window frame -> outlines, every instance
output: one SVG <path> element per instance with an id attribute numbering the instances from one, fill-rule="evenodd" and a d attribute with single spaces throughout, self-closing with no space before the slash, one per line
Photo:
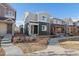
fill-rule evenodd
<path id="1" fill-rule="evenodd" d="M 47 31 L 47 26 L 46 25 L 42 25 L 42 31 Z"/>

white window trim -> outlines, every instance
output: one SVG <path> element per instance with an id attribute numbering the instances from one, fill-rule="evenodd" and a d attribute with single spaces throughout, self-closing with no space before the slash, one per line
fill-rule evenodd
<path id="1" fill-rule="evenodd" d="M 47 26 L 46 25 L 42 25 L 42 31 L 47 31 Z M 44 28 L 43 29 L 43 27 L 44 27 Z"/>

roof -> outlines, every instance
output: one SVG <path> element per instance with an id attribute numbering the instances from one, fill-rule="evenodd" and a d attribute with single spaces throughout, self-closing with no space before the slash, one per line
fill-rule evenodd
<path id="1" fill-rule="evenodd" d="M 65 26 L 62 24 L 52 24 L 50 25 L 57 26 Z"/>
<path id="2" fill-rule="evenodd" d="M 5 20 L 10 18 L 4 17 L 0 17 L 0 20 Z M 15 19 L 11 18 L 11 19 L 15 21 Z"/>

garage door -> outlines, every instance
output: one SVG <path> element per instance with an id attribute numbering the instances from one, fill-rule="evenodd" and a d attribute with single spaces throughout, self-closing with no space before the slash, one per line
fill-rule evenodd
<path id="1" fill-rule="evenodd" d="M 0 35 L 5 35 L 7 32 L 7 25 L 4 23 L 0 23 Z"/>

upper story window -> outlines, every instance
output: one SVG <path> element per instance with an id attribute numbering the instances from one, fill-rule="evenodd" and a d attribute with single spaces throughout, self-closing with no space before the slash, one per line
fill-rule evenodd
<path id="1" fill-rule="evenodd" d="M 5 16 L 8 17 L 14 18 L 15 16 L 13 12 L 12 11 L 8 11 Z"/>
<path id="2" fill-rule="evenodd" d="M 46 16 L 42 16 L 42 20 L 46 20 L 48 18 Z"/>
<path id="3" fill-rule="evenodd" d="M 12 11 L 8 11 L 8 15 L 10 16 L 14 16 L 13 12 Z"/>

